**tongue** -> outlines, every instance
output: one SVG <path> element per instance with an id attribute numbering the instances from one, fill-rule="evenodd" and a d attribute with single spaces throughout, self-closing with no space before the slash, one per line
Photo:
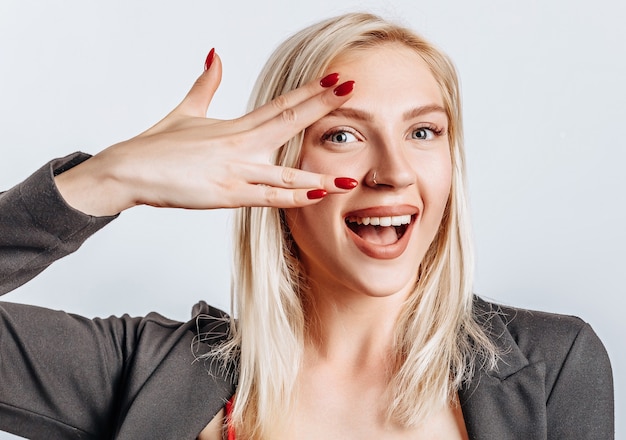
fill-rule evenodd
<path id="1" fill-rule="evenodd" d="M 367 225 L 369 226 L 359 225 L 355 232 L 363 239 L 368 242 L 379 245 L 388 245 L 396 243 L 398 240 L 396 230 L 393 226 L 385 227 Z"/>

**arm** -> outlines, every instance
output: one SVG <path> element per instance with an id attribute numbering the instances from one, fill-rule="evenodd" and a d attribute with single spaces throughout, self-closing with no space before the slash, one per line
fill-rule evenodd
<path id="1" fill-rule="evenodd" d="M 547 401 L 548 433 L 548 439 L 614 439 L 614 417 L 612 372 L 608 356 L 601 342 L 589 325 L 585 324 L 581 329 L 573 343 L 564 361 Z"/>
<path id="2" fill-rule="evenodd" d="M 59 193 L 54 183 L 54 175 L 85 161 L 90 156 L 77 153 L 70 156 L 52 161 L 44 166 L 23 182 L 6 192 L 0 194 L 0 294 L 6 293 L 20 286 L 35 276 L 56 260 L 76 250 L 87 238 L 112 220 L 115 216 L 99 217 L 89 216 L 68 206 Z"/>
<path id="3" fill-rule="evenodd" d="M 351 94 L 335 93 L 331 87 L 337 82 L 313 81 L 238 119 L 226 121 L 206 119 L 206 111 L 221 79 L 221 62 L 216 55 L 210 68 L 204 71 L 180 105 L 153 127 L 132 139 L 112 146 L 91 158 L 81 154 L 56 161 L 41 169 L 26 181 L 0 196 L 0 294 L 12 290 L 38 274 L 55 260 L 76 250 L 86 238 L 103 226 L 121 211 L 140 204 L 162 207 L 206 209 L 252 206 L 297 207 L 319 202 L 320 198 L 308 198 L 311 189 L 322 189 L 327 193 L 343 193 L 352 189 L 335 185 L 335 177 L 271 165 L 270 158 L 276 149 L 318 119 L 347 101 Z"/>
<path id="4" fill-rule="evenodd" d="M 209 307 L 202 307 L 203 318 L 182 324 L 152 313 L 144 318 L 123 317 L 91 320 L 83 317 L 33 306 L 0 302 L 0 428 L 31 439 L 82 439 L 195 438 L 234 393 L 233 377 L 223 372 L 221 362 L 199 362 L 195 356 L 211 349 L 209 345 L 197 341 L 198 332 L 209 332 L 213 336 L 208 344 L 217 343 L 228 335 L 227 322 L 223 313 Z"/>
<path id="5" fill-rule="evenodd" d="M 120 386 L 124 380 L 123 376 L 131 362 L 139 321 L 129 317 L 91 320 L 66 313 L 27 305 L 0 302 L 0 429 L 32 439 L 65 438 L 87 439 L 112 438 L 115 427 L 115 418 L 121 402 Z"/>

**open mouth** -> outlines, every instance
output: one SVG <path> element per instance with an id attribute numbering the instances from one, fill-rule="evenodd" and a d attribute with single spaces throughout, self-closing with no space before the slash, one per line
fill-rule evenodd
<path id="1" fill-rule="evenodd" d="M 365 241 L 370 243 L 384 246 L 394 244 L 400 240 L 406 231 L 408 227 L 414 219 L 414 215 L 402 215 L 398 216 L 368 217 L 347 216 L 345 220 L 347 227 Z"/>

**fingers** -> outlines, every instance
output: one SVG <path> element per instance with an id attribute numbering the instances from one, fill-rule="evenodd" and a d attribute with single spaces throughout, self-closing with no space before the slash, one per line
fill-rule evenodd
<path id="1" fill-rule="evenodd" d="M 318 202 L 327 195 L 345 193 L 355 188 L 359 182 L 351 178 L 345 177 L 338 177 L 322 174 L 318 174 L 297 169 L 270 165 L 255 165 L 249 164 L 242 167 L 242 171 L 246 176 L 247 185 L 242 191 L 232 191 L 243 196 L 243 200 L 239 200 L 240 206 L 268 206 L 280 208 L 286 208 L 304 206 Z"/>
<path id="2" fill-rule="evenodd" d="M 246 181 L 249 183 L 289 189 L 323 189 L 330 193 L 339 193 L 346 192 L 357 186 L 358 182 L 352 178 L 344 177 L 339 177 L 323 174 L 319 174 L 294 168 L 271 165 L 259 164 L 243 164 L 241 173 L 246 176 Z"/>
<path id="3" fill-rule="evenodd" d="M 287 109 L 291 108 L 329 88 L 337 85 L 340 77 L 338 73 L 332 73 L 321 79 L 313 80 L 302 86 L 278 97 L 240 118 L 239 121 L 249 128 L 255 127 L 277 116 Z"/>
<path id="4" fill-rule="evenodd" d="M 277 148 L 302 131 L 350 99 L 354 86 L 354 81 L 347 81 L 332 89 L 326 90 L 311 97 L 296 105 L 287 108 L 266 122 L 256 128 L 245 133 L 244 136 L 250 136 L 251 140 L 245 139 L 243 144 L 248 144 L 253 142 L 258 144 L 258 139 L 267 140 L 263 143 L 273 150 Z"/>
<path id="5" fill-rule="evenodd" d="M 261 185 L 249 185 L 241 191 L 246 197 L 242 200 L 238 200 L 237 207 L 246 206 L 284 208 L 296 208 L 314 204 L 319 202 L 329 193 L 322 189 L 290 189 Z"/>
<path id="6" fill-rule="evenodd" d="M 242 206 L 262 206 L 280 208 L 292 208 L 301 207 L 317 203 L 323 199 L 324 195 L 318 193 L 323 193 L 324 190 L 306 190 L 300 189 L 296 190 L 257 185 L 252 185 L 245 191 L 249 200 L 244 200 Z"/>
<path id="7" fill-rule="evenodd" d="M 190 116 L 205 117 L 210 103 L 221 81 L 222 69 L 221 60 L 212 48 L 205 62 L 205 69 L 201 76 L 196 81 L 184 99 L 174 111 L 182 113 Z"/>

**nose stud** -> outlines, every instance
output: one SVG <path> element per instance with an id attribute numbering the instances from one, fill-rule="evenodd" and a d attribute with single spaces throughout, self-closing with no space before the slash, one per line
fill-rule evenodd
<path id="1" fill-rule="evenodd" d="M 376 178 L 377 173 L 375 169 L 372 176 L 372 182 L 374 185 L 378 185 L 378 183 L 376 179 Z"/>

